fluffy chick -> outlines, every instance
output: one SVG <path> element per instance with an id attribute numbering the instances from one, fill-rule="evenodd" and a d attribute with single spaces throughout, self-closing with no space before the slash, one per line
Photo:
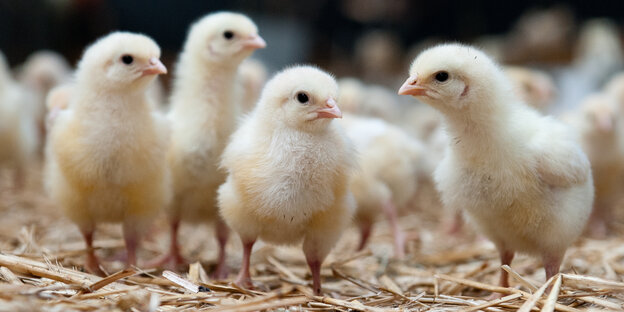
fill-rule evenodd
<path id="1" fill-rule="evenodd" d="M 301 66 L 287 69 L 279 73 L 268 82 L 254 111 L 233 135 L 230 143 L 224 151 L 222 165 L 228 172 L 227 180 L 219 189 L 220 213 L 229 226 L 238 233 L 244 246 L 243 263 L 235 283 L 248 287 L 252 286 L 249 270 L 250 256 L 254 242 L 259 238 L 270 243 L 290 245 L 303 241 L 303 251 L 312 273 L 314 293 L 319 294 L 321 290 L 320 277 L 321 264 L 351 220 L 354 208 L 354 201 L 349 189 L 349 182 L 354 165 L 354 149 L 338 125 L 331 120 L 342 116 L 336 104 L 337 86 L 333 78 L 315 67 Z"/>
<path id="2" fill-rule="evenodd" d="M 398 213 L 397 208 L 404 208 L 415 193 L 422 167 L 424 148 L 422 143 L 411 138 L 399 128 L 379 119 L 360 117 L 345 115 L 343 122 L 347 135 L 355 144 L 359 157 L 359 170 L 354 174 L 351 189 L 357 204 L 355 220 L 361 230 L 361 239 L 358 251 L 364 248 L 371 232 L 372 226 L 380 212 L 383 211 L 390 224 L 394 238 L 394 246 L 395 256 L 400 259 L 404 257 L 405 236 L 398 223 Z"/>
<path id="3" fill-rule="evenodd" d="M 265 64 L 258 60 L 250 58 L 241 63 L 238 74 L 236 95 L 239 106 L 242 113 L 246 113 L 252 110 L 259 98 L 261 92 L 268 78 L 268 70 Z"/>
<path id="4" fill-rule="evenodd" d="M 604 238 L 608 233 L 608 222 L 614 218 L 613 209 L 623 185 L 622 181 L 624 170 L 624 151 L 622 147 L 621 122 L 618 117 L 619 111 L 615 98 L 606 93 L 597 93 L 586 98 L 577 114 L 571 117 L 570 123 L 580 134 L 582 147 L 590 160 L 595 188 L 595 197 L 594 206 L 588 227 L 589 234 L 595 237 Z"/>
<path id="5" fill-rule="evenodd" d="M 558 272 L 566 250 L 581 233 L 589 216 L 593 199 L 593 186 L 589 161 L 566 126 L 550 117 L 542 116 L 517 99 L 508 80 L 499 66 L 486 55 L 475 48 L 458 44 L 447 44 L 434 47 L 421 53 L 414 61 L 410 69 L 410 76 L 399 90 L 400 94 L 414 96 L 441 111 L 449 138 L 449 144 L 444 158 L 435 171 L 434 177 L 444 205 L 454 208 L 463 208 L 469 220 L 498 247 L 502 264 L 510 265 L 516 251 L 541 256 L 548 279 Z M 502 270 L 500 286 L 508 287 L 507 272 Z"/>
<path id="6" fill-rule="evenodd" d="M 176 70 L 169 118 L 172 123 L 172 143 L 168 157 L 173 179 L 174 199 L 168 210 L 171 224 L 171 241 L 169 254 L 157 261 L 156 266 L 165 263 L 176 265 L 184 262 L 179 251 L 177 235 L 180 221 L 197 223 L 211 221 L 216 221 L 215 230 L 219 246 L 218 266 L 213 276 L 223 279 L 227 274 L 225 263 L 225 247 L 228 236 L 228 230 L 218 216 L 217 199 L 217 189 L 225 180 L 225 172 L 218 168 L 221 155 L 236 124 L 237 107 L 233 93 L 239 64 L 256 49 L 265 47 L 265 41 L 259 36 L 257 26 L 244 15 L 226 12 L 221 12 L 205 16 L 192 25 Z"/>
<path id="7" fill-rule="evenodd" d="M 38 143 L 38 134 L 36 121 L 31 113 L 31 99 L 28 95 L 26 90 L 19 85 L 11 76 L 8 65 L 4 59 L 4 55 L 0 52 L 0 162 L 0 168 L 7 167 L 14 170 L 14 188 L 19 189 L 23 186 L 25 175 L 25 169 L 29 162 L 33 159 Z"/>
<path id="8" fill-rule="evenodd" d="M 136 249 L 140 233 L 145 229 L 152 217 L 164 208 L 170 198 L 170 191 L 166 157 L 168 138 L 168 128 L 165 119 L 152 113 L 146 98 L 146 89 L 156 76 L 168 72 L 159 59 L 161 50 L 152 39 L 142 35 L 124 32 L 115 32 L 100 39 L 86 49 L 78 66 L 75 86 L 71 94 L 69 109 L 59 111 L 50 135 L 46 182 L 49 193 L 53 200 L 79 228 L 87 244 L 86 268 L 92 272 L 101 273 L 92 245 L 94 229 L 99 222 L 122 222 L 127 252 L 127 264 L 136 264 Z"/>
<path id="9" fill-rule="evenodd" d="M 541 112 L 545 112 L 554 101 L 556 93 L 556 87 L 553 79 L 544 72 L 538 70 L 521 67 L 507 66 L 504 70 L 506 74 L 512 82 L 514 90 L 519 98 L 529 105 Z"/>

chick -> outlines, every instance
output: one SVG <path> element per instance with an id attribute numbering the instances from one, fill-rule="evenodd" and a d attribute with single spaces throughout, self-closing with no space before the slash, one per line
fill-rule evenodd
<path id="1" fill-rule="evenodd" d="M 498 247 L 502 264 L 510 264 L 516 251 L 541 256 L 548 279 L 558 272 L 567 247 L 581 234 L 590 214 L 594 191 L 589 161 L 567 127 L 550 117 L 542 116 L 519 100 L 512 91 L 512 86 L 499 66 L 486 55 L 475 48 L 458 44 L 438 45 L 423 52 L 414 61 L 410 69 L 410 76 L 399 90 L 399 94 L 414 96 L 440 111 L 450 139 L 444 158 L 435 171 L 434 177 L 444 205 L 453 208 L 463 208 L 468 219 Z M 506 271 L 501 271 L 500 286 L 509 286 Z"/>
<path id="2" fill-rule="evenodd" d="M 541 112 L 546 112 L 551 104 L 553 103 L 556 95 L 556 88 L 553 79 L 544 72 L 538 70 L 520 67 L 510 66 L 504 67 L 504 72 L 508 76 L 512 83 L 517 96 L 527 104 Z"/>
<path id="3" fill-rule="evenodd" d="M 306 65 L 287 69 L 279 73 L 268 82 L 255 109 L 234 134 L 223 155 L 222 166 L 228 173 L 227 180 L 219 189 L 219 202 L 221 215 L 230 227 L 239 234 L 244 247 L 242 267 L 235 282 L 239 285 L 252 287 L 249 269 L 250 254 L 255 241 L 259 238 L 267 242 L 283 245 L 292 245 L 303 241 L 303 250 L 313 277 L 313 287 L 316 294 L 321 293 L 320 272 L 321 264 L 351 220 L 354 208 L 354 201 L 349 189 L 349 182 L 354 166 L 354 149 L 339 126 L 332 119 L 341 117 L 341 112 L 336 104 L 337 86 L 333 78 L 321 70 Z"/>
<path id="4" fill-rule="evenodd" d="M 252 110 L 254 106 L 257 102 L 263 87 L 267 79 L 268 71 L 265 65 L 260 61 L 255 59 L 249 58 L 240 65 L 237 82 L 236 96 L 242 113 L 246 113 Z"/>
<path id="5" fill-rule="evenodd" d="M 174 197 L 172 204 L 168 210 L 171 227 L 170 253 L 153 265 L 169 264 L 174 266 L 184 262 L 179 251 L 177 235 L 180 220 L 194 223 L 212 221 L 216 221 L 215 231 L 220 248 L 219 252 L 217 270 L 213 273 L 213 277 L 224 278 L 227 274 L 225 263 L 225 247 L 228 236 L 228 230 L 219 217 L 216 198 L 217 189 L 225 180 L 225 172 L 218 168 L 220 157 L 229 137 L 234 130 L 237 116 L 237 107 L 233 93 L 239 64 L 255 50 L 267 46 L 259 35 L 256 25 L 244 15 L 226 12 L 221 12 L 207 15 L 192 25 L 177 67 L 171 101 L 171 110 L 168 116 L 172 123 L 172 143 L 168 156 L 169 164 L 172 170 Z"/>
<path id="6" fill-rule="evenodd" d="M 14 188 L 17 190 L 21 189 L 24 183 L 26 166 L 33 159 L 38 143 L 38 134 L 36 121 L 31 113 L 31 99 L 26 90 L 19 85 L 11 76 L 8 65 L 2 53 L 0 53 L 0 165 L 0 169 L 5 168 L 9 168 L 13 170 L 14 175 L 13 180 Z"/>
<path id="7" fill-rule="evenodd" d="M 580 134 L 582 147 L 590 160 L 595 188 L 595 198 L 593 211 L 588 226 L 588 232 L 592 237 L 603 238 L 609 233 L 609 222 L 615 217 L 613 213 L 615 205 L 620 196 L 620 191 L 624 185 L 622 180 L 624 171 L 624 153 L 619 116 L 619 108 L 614 97 L 606 93 L 597 93 L 586 98 L 583 102 L 581 108 L 576 115 L 571 117 L 570 123 Z"/>
<path id="8" fill-rule="evenodd" d="M 351 189 L 357 204 L 355 218 L 361 232 L 359 251 L 365 247 L 374 222 L 379 213 L 383 211 L 390 224 L 394 238 L 394 246 L 395 256 L 400 259 L 404 257 L 405 236 L 398 223 L 398 213 L 397 208 L 404 208 L 413 197 L 417 188 L 417 183 L 422 170 L 424 147 L 422 143 L 411 138 L 399 128 L 383 121 L 384 120 L 347 115 L 342 123 L 345 127 L 348 137 L 355 143 L 359 156 L 359 169 L 354 175 Z"/>
<path id="9" fill-rule="evenodd" d="M 46 96 L 51 89 L 58 85 L 68 82 L 71 78 L 72 72 L 71 66 L 63 56 L 55 52 L 46 50 L 41 50 L 30 55 L 18 71 L 18 80 L 27 88 L 32 91 L 36 98 L 36 102 L 35 112 L 37 120 L 43 125 L 43 121 L 45 114 L 45 106 L 44 104 Z"/>
<path id="10" fill-rule="evenodd" d="M 127 264 L 136 264 L 136 249 L 140 235 L 150 221 L 168 202 L 171 196 L 166 158 L 168 131 L 166 120 L 152 112 L 146 97 L 146 89 L 156 76 L 168 72 L 160 60 L 160 49 L 153 40 L 143 35 L 124 32 L 114 32 L 100 39 L 86 49 L 78 65 L 75 85 L 70 96 L 69 108 L 59 112 L 50 133 L 46 175 L 46 186 L 52 199 L 80 229 L 87 246 L 86 268 L 92 272 L 102 274 L 92 246 L 94 229 L 99 222 L 122 222 L 127 252 Z"/>

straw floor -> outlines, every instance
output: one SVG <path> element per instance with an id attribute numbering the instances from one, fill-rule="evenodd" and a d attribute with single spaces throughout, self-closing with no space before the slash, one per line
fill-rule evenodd
<path id="1" fill-rule="evenodd" d="M 510 272 L 512 288 L 503 289 L 496 287 L 500 268 L 497 253 L 492 244 L 467 228 L 461 235 L 451 236 L 445 233 L 443 224 L 444 215 L 431 188 L 423 187 L 412 208 L 403 212 L 401 222 L 408 235 L 408 257 L 403 262 L 392 259 L 392 237 L 384 219 L 377 223 L 369 247 L 361 252 L 355 252 L 359 237 L 356 228 L 349 228 L 325 263 L 322 271 L 323 296 L 311 295 L 310 276 L 300 249 L 275 247 L 258 243 L 252 258 L 252 274 L 256 286 L 254 290 L 243 290 L 231 284 L 241 261 L 241 248 L 236 235 L 232 235 L 228 248 L 228 261 L 231 271 L 229 280 L 217 281 L 208 278 L 216 257 L 216 244 L 209 226 L 183 226 L 181 236 L 184 256 L 195 262 L 183 271 L 142 270 L 138 268 L 124 269 L 123 262 L 115 260 L 124 249 L 119 225 L 102 225 L 96 233 L 97 252 L 110 276 L 103 278 L 82 272 L 84 244 L 77 228 L 46 200 L 40 188 L 40 170 L 32 169 L 26 189 L 19 193 L 11 191 L 7 172 L 0 175 L 0 311 L 192 311 L 196 310 L 241 311 L 275 310 L 280 311 L 549 311 L 624 310 L 624 240 L 617 235 L 605 240 L 582 239 L 569 249 L 560 274 L 546 283 L 539 259 L 518 255 L 511 266 L 503 268 Z M 139 264 L 164 253 L 168 243 L 166 222 L 158 219 L 141 246 Z M 493 291 L 499 291 L 504 295 L 501 299 L 489 301 L 485 298 Z M 553 287 L 550 293 L 544 291 L 547 285 Z"/>

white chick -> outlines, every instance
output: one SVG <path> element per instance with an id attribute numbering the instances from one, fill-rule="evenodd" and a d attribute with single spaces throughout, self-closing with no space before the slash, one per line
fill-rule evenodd
<path id="1" fill-rule="evenodd" d="M 172 123 L 172 144 L 168 156 L 173 178 L 174 199 L 168 211 L 171 224 L 171 241 L 169 254 L 155 263 L 159 266 L 163 264 L 176 266 L 185 262 L 180 253 L 177 239 L 179 223 L 183 221 L 194 223 L 216 221 L 215 231 L 219 245 L 217 268 L 212 276 L 223 279 L 227 274 L 225 263 L 225 247 L 228 237 L 228 230 L 219 217 L 217 205 L 217 189 L 225 180 L 226 173 L 218 168 L 221 155 L 236 124 L 237 107 L 233 93 L 239 64 L 255 50 L 267 46 L 259 35 L 256 25 L 244 15 L 226 12 L 221 12 L 207 15 L 192 25 L 176 70 L 169 117 Z"/>
<path id="2" fill-rule="evenodd" d="M 163 74 L 168 71 L 160 61 L 160 49 L 153 40 L 143 35 L 124 32 L 115 32 L 100 39 L 86 49 L 78 66 L 75 85 L 71 93 L 69 108 L 59 112 L 54 123 L 48 142 L 46 186 L 52 199 L 79 228 L 84 237 L 87 247 L 86 269 L 95 273 L 102 273 L 92 245 L 94 229 L 99 222 L 122 222 L 127 252 L 127 264 L 136 265 L 136 250 L 141 232 L 146 228 L 152 218 L 169 202 L 170 192 L 166 156 L 168 141 L 168 127 L 164 118 L 153 113 L 147 101 L 146 90 L 157 74 Z"/>
<path id="3" fill-rule="evenodd" d="M 29 56 L 18 72 L 18 80 L 35 95 L 35 107 L 33 107 L 33 113 L 40 126 L 43 127 L 45 114 L 45 102 L 46 96 L 51 89 L 58 85 L 68 82 L 72 74 L 72 68 L 63 56 L 55 52 L 46 50 L 42 50 L 34 53 Z"/>
<path id="4" fill-rule="evenodd" d="M 550 117 L 543 116 L 521 102 L 512 91 L 512 86 L 499 66 L 486 55 L 475 48 L 458 44 L 438 45 L 423 52 L 414 61 L 410 69 L 410 76 L 399 90 L 400 94 L 414 96 L 440 111 L 449 137 L 449 143 L 444 158 L 436 170 L 434 177 L 444 206 L 464 209 L 469 220 L 498 247 L 502 264 L 510 265 L 515 252 L 524 252 L 542 257 L 547 279 L 558 273 L 565 251 L 580 235 L 588 219 L 593 199 L 593 186 L 589 161 L 567 127 Z M 500 286 L 508 287 L 507 272 L 502 270 Z"/>
<path id="5" fill-rule="evenodd" d="M 620 195 L 623 185 L 624 161 L 624 150 L 622 145 L 621 126 L 618 117 L 619 110 L 615 98 L 606 93 L 597 93 L 585 98 L 579 111 L 569 119 L 570 123 L 580 134 L 582 148 L 590 160 L 595 188 L 595 198 L 593 211 L 588 226 L 589 235 L 599 238 L 603 238 L 609 233 L 609 222 L 614 218 L 613 209 Z"/>
<path id="6" fill-rule="evenodd" d="M 303 241 L 303 250 L 312 274 L 314 294 L 321 294 L 320 273 L 321 264 L 350 222 L 355 205 L 349 189 L 351 174 L 355 165 L 353 147 L 339 126 L 332 119 L 341 117 L 341 112 L 336 104 L 337 86 L 333 78 L 315 67 L 300 66 L 287 69 L 279 73 L 268 82 L 255 109 L 234 134 L 223 155 L 222 165 L 228 172 L 227 180 L 219 189 L 220 213 L 229 226 L 239 234 L 244 248 L 242 265 L 235 283 L 247 287 L 252 287 L 249 271 L 250 254 L 255 241 L 259 238 L 266 242 L 283 245 L 292 245 Z"/>
<path id="7" fill-rule="evenodd" d="M 504 68 L 505 73 L 511 81 L 517 96 L 530 106 L 544 113 L 554 101 L 556 94 L 556 87 L 552 78 L 544 72 L 534 69 L 512 66 L 508 66 Z"/>
<path id="8" fill-rule="evenodd" d="M 390 224 L 394 240 L 394 246 L 395 256 L 400 259 L 405 256 L 405 236 L 398 223 L 398 208 L 404 208 L 413 197 L 417 189 L 419 176 L 422 170 L 424 147 L 422 143 L 410 137 L 399 128 L 381 120 L 350 115 L 346 115 L 342 123 L 348 136 L 355 143 L 359 156 L 359 169 L 354 175 L 351 189 L 357 204 L 355 220 L 361 230 L 361 238 L 358 250 L 364 249 L 371 232 L 372 226 L 380 212 L 383 211 Z"/>
<path id="9" fill-rule="evenodd" d="M 384 87 L 377 85 L 367 85 L 355 78 L 341 78 L 338 82 L 340 91 L 340 95 L 338 100 L 341 106 L 344 111 L 359 115 L 380 118 L 392 123 L 398 122 L 400 115 L 399 107 L 397 101 L 397 97 L 395 93 Z"/>
<path id="10" fill-rule="evenodd" d="M 36 121 L 31 113 L 31 99 L 28 95 L 26 90 L 20 86 L 17 82 L 12 79 L 8 65 L 2 53 L 0 53 L 0 168 L 6 167 L 13 169 L 14 177 L 13 186 L 17 191 L 23 187 L 25 176 L 25 170 L 29 162 L 33 159 L 38 143 L 38 134 Z"/>
<path id="11" fill-rule="evenodd" d="M 238 74 L 236 96 L 240 107 L 241 113 L 247 113 L 253 109 L 258 100 L 263 87 L 268 77 L 268 71 L 265 65 L 261 61 L 251 58 L 250 58 L 241 63 Z"/>

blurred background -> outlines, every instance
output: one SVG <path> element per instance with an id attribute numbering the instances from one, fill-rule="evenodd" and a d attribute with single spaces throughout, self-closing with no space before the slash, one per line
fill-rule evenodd
<path id="1" fill-rule="evenodd" d="M 6 56 L 12 68 L 24 63 L 29 55 L 38 50 L 46 49 L 60 52 L 73 66 L 88 43 L 113 30 L 124 30 L 144 33 L 152 37 L 162 46 L 165 65 L 172 66 L 180 50 L 190 23 L 207 13 L 220 10 L 233 10 L 249 15 L 258 24 L 261 34 L 269 44 L 268 48 L 255 52 L 255 57 L 263 62 L 271 72 L 289 64 L 305 62 L 317 64 L 339 76 L 356 76 L 368 82 L 395 88 L 399 86 L 397 75 L 406 73 L 408 64 L 423 47 L 442 41 L 459 41 L 473 43 L 482 47 L 506 64 L 539 66 L 556 76 L 557 85 L 567 83 L 557 68 L 570 64 L 583 53 L 614 53 L 600 50 L 607 47 L 599 45 L 592 51 L 584 51 L 583 28 L 597 18 L 602 18 L 602 28 L 612 32 L 619 41 L 624 15 L 620 1 L 464 1 L 352 0 L 295 2 L 282 0 L 231 1 L 105 0 L 0 0 L 0 49 Z M 608 78 L 599 77 L 581 89 L 585 94 Z M 572 92 L 570 98 L 578 98 L 580 92 Z M 167 87 L 170 76 L 162 78 Z M 608 64 L 611 71 L 618 67 Z"/>

